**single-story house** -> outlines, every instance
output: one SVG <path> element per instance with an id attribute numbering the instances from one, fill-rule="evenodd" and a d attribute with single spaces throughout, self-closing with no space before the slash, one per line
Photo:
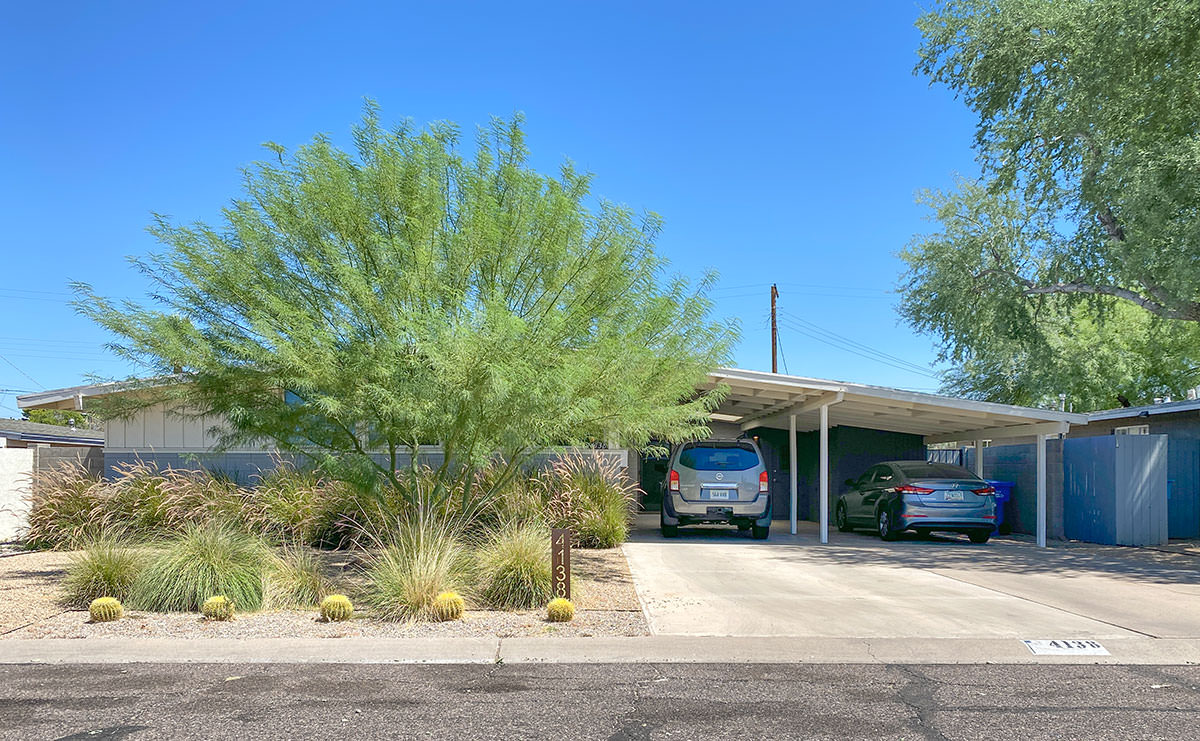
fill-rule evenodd
<path id="1" fill-rule="evenodd" d="M 1168 531 L 1171 538 L 1200 538 L 1200 399 L 1188 399 L 1141 406 L 1123 407 L 1088 413 L 1088 425 L 1072 428 L 1067 437 L 1073 441 L 1100 436 L 1166 436 L 1166 466 L 1168 509 Z"/>
<path id="2" fill-rule="evenodd" d="M 1088 422 L 1082 414 L 990 403 L 891 388 L 738 369 L 719 369 L 711 373 L 703 388 L 724 384 L 731 390 L 711 419 L 713 437 L 756 436 L 768 460 L 775 517 L 789 521 L 793 533 L 798 519 L 820 521 L 823 542 L 827 542 L 831 496 L 836 496 L 844 479 L 856 476 L 875 462 L 896 459 L 923 459 L 930 443 L 963 442 L 982 447 L 983 441 L 1032 440 L 1036 474 L 1029 495 L 1028 528 L 1044 545 L 1047 531 L 1048 489 L 1047 439 L 1063 436 L 1074 426 Z M 127 419 L 110 421 L 105 427 L 104 458 L 105 468 L 138 459 L 174 466 L 201 465 L 233 476 L 271 466 L 276 453 L 266 446 L 210 453 L 214 440 L 211 431 L 221 420 L 178 415 L 161 406 L 146 409 Z M 89 399 L 122 392 L 124 384 L 114 383 L 59 389 L 17 397 L 22 409 L 85 409 Z M 627 462 L 629 472 L 648 494 L 643 506 L 653 509 L 657 507 L 655 477 L 660 474 L 661 461 L 645 460 L 635 451 L 613 451 Z M 436 446 L 421 455 L 438 456 Z M 976 472 L 985 472 L 981 461 Z"/>

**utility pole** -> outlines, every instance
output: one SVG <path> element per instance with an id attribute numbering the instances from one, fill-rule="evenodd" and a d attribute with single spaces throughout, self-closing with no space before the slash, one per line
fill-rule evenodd
<path id="1" fill-rule="evenodd" d="M 778 373 L 777 356 L 778 351 L 776 311 L 776 301 L 779 294 L 776 284 L 772 284 L 770 291 L 770 310 L 771 332 L 771 361 L 772 373 Z"/>

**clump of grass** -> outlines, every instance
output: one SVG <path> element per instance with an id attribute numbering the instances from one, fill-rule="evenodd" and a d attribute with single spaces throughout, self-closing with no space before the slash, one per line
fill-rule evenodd
<path id="1" fill-rule="evenodd" d="M 291 608 L 311 608 L 316 606 L 333 591 L 331 582 L 324 574 L 319 556 L 310 549 L 302 546 L 289 546 L 271 555 L 268 561 L 264 589 L 263 606 L 276 609 Z"/>
<path id="2" fill-rule="evenodd" d="M 225 595 L 241 610 L 252 611 L 261 608 L 268 552 L 257 538 L 223 524 L 189 525 L 181 535 L 167 542 L 139 573 L 133 585 L 130 602 L 140 609 L 163 611 L 196 611 L 211 595 Z"/>
<path id="3" fill-rule="evenodd" d="M 63 585 L 65 602 L 72 607 L 84 607 L 99 597 L 111 597 L 121 600 L 127 600 L 135 580 L 146 560 L 143 552 L 118 539 L 105 537 L 86 546 L 82 553 L 72 556 Z"/>
<path id="4" fill-rule="evenodd" d="M 535 520 L 507 524 L 492 532 L 476 554 L 479 579 L 479 594 L 487 604 L 504 609 L 527 609 L 545 604 L 551 593 L 552 577 L 550 559 L 549 530 Z"/>
<path id="5" fill-rule="evenodd" d="M 391 537 L 374 558 L 367 570 L 367 595 L 380 617 L 387 620 L 435 619 L 434 603 L 439 594 L 449 591 L 462 592 L 469 582 L 470 563 L 468 549 L 460 542 L 458 529 L 444 519 L 416 518 L 411 521 L 398 523 Z"/>
<path id="6" fill-rule="evenodd" d="M 75 549 L 97 540 L 109 529 L 111 514 L 103 507 L 106 484 L 101 477 L 89 474 L 83 467 L 76 464 L 64 464 L 51 470 L 40 472 L 32 478 L 28 522 L 23 534 L 26 547 L 37 549 L 50 548 Z"/>
<path id="7" fill-rule="evenodd" d="M 553 527 L 570 529 L 574 535 L 577 545 L 586 548 L 613 548 L 627 539 L 633 516 L 636 487 L 628 480 L 624 471 L 615 459 L 581 455 L 564 457 L 555 463 L 543 476 L 542 480 L 547 492 L 547 517 Z"/>
<path id="8" fill-rule="evenodd" d="M 249 530 L 269 539 L 292 543 L 318 544 L 329 527 L 332 513 L 344 499 L 343 484 L 324 478 L 317 470 L 302 470 L 281 460 L 274 470 L 259 473 L 256 486 L 247 492 L 248 505 L 245 516 Z"/>

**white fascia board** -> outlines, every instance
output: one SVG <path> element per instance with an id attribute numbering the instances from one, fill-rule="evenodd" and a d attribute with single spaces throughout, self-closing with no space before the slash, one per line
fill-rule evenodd
<path id="1" fill-rule="evenodd" d="M 1054 435 L 1068 433 L 1071 424 L 1067 422 L 1042 422 L 989 428 L 924 436 L 925 445 L 937 443 L 983 440 L 987 439 L 994 440 L 1008 438 L 1039 435 Z"/>
<path id="2" fill-rule="evenodd" d="M 1052 421 L 1061 421 L 1080 425 L 1088 423 L 1087 414 L 1081 414 L 980 401 L 849 382 L 842 382 L 737 369 L 721 368 L 709 375 L 715 379 L 804 388 L 826 391 L 843 391 L 848 394 L 911 402 L 922 405 L 937 406 L 1012 417 Z"/>

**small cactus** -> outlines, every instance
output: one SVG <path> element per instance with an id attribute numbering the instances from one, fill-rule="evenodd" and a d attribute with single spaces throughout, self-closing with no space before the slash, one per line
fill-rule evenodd
<path id="1" fill-rule="evenodd" d="M 432 614 L 437 621 L 454 621 L 462 618 L 465 608 L 465 601 L 461 596 L 454 592 L 447 591 L 440 594 L 435 598 L 432 608 Z"/>
<path id="2" fill-rule="evenodd" d="M 326 596 L 321 602 L 319 607 L 321 618 L 327 622 L 336 622 L 349 620 L 355 610 L 350 599 L 344 595 L 338 594 Z"/>
<path id="3" fill-rule="evenodd" d="M 101 597 L 92 601 L 89 606 L 89 610 L 91 621 L 96 623 L 114 621 L 120 619 L 124 614 L 124 609 L 121 603 L 117 599 L 110 597 Z"/>
<path id="4" fill-rule="evenodd" d="M 204 602 L 201 608 L 201 613 L 207 618 L 211 620 L 224 621 L 230 620 L 233 616 L 234 612 L 234 606 L 231 600 L 221 594 L 210 598 Z"/>
<path id="5" fill-rule="evenodd" d="M 572 620 L 575 613 L 575 609 L 573 603 L 569 600 L 562 598 L 555 598 L 550 601 L 547 606 L 547 619 L 551 622 L 568 622 Z"/>

